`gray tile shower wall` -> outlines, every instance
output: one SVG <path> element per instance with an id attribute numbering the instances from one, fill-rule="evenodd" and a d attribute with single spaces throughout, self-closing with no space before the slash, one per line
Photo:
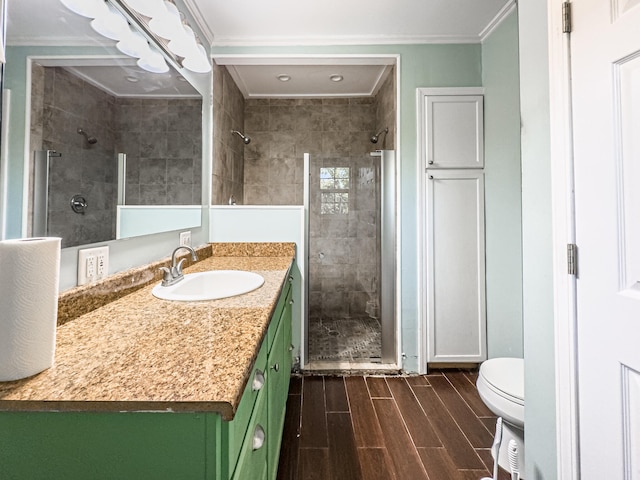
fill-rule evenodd
<path id="1" fill-rule="evenodd" d="M 376 113 L 375 98 L 327 98 L 323 99 L 251 99 L 246 101 L 245 116 L 245 129 L 254 139 L 245 149 L 245 159 L 244 204 L 282 205 L 303 204 L 303 154 L 320 155 L 344 155 L 361 154 L 371 151 L 372 145 L 368 140 L 376 126 Z"/>
<path id="2" fill-rule="evenodd" d="M 202 101 L 198 99 L 170 99 L 116 98 L 114 119 L 117 151 L 127 153 L 127 187 L 126 192 L 127 204 L 152 205 L 196 205 L 201 203 L 201 117 Z"/>
<path id="3" fill-rule="evenodd" d="M 243 203 L 244 191 L 244 157 L 246 147 L 239 136 L 230 134 L 232 130 L 244 131 L 244 117 L 245 101 L 242 95 L 225 66 L 219 66 L 214 63 L 213 69 L 214 135 L 214 155 L 212 167 L 212 205 L 223 205 L 228 203 L 232 195 L 238 204 Z M 253 138 L 252 132 L 247 133 Z"/>
<path id="4" fill-rule="evenodd" d="M 48 234 L 63 237 L 62 247 L 98 242 L 115 238 L 117 191 L 117 152 L 127 153 L 127 204 L 159 205 L 166 204 L 201 204 L 201 115 L 202 103 L 200 99 L 159 99 L 117 98 L 101 90 L 60 67 L 43 67 L 34 63 L 32 71 L 31 150 L 55 150 L 63 155 L 51 162 Z M 68 205 L 73 194 L 82 194 L 90 206 L 84 215 L 75 214 Z M 79 127 L 98 140 L 92 144 L 76 131 Z"/>

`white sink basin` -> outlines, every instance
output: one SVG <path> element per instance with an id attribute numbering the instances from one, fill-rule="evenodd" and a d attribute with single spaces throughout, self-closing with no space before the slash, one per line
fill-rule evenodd
<path id="1" fill-rule="evenodd" d="M 214 270 L 205 272 L 186 274 L 183 280 L 174 285 L 166 287 L 159 284 L 153 288 L 152 293 L 155 297 L 166 300 L 187 301 L 199 301 L 225 298 L 248 293 L 264 285 L 264 278 L 260 275 L 252 272 L 233 270 Z"/>

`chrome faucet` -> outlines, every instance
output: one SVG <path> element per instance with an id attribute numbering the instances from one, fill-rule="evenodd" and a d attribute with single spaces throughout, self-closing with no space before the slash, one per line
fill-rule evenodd
<path id="1" fill-rule="evenodd" d="M 183 249 L 189 250 L 191 252 L 192 260 L 196 261 L 198 258 L 193 248 L 189 246 L 183 245 L 178 247 L 173 251 L 171 259 L 171 267 L 161 267 L 160 269 L 163 273 L 163 277 L 162 286 L 170 286 L 175 284 L 182 280 L 184 277 L 182 270 L 182 266 L 185 260 L 184 258 L 177 263 L 176 264 L 177 256 L 177 252 Z"/>

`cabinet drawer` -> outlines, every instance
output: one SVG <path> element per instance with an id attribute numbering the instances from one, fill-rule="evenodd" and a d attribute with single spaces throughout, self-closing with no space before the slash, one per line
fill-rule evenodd
<path id="1" fill-rule="evenodd" d="M 234 474 L 232 478 L 235 480 L 245 480 L 266 478 L 267 466 L 268 434 L 268 422 L 267 397 L 261 394 L 249 424 L 249 429 L 247 430 Z"/>

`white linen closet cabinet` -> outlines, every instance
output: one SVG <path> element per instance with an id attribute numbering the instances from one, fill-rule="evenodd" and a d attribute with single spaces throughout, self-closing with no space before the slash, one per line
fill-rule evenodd
<path id="1" fill-rule="evenodd" d="M 478 363 L 486 360 L 485 230 L 484 197 L 483 89 L 479 88 L 426 89 L 418 89 L 419 141 L 423 180 L 423 255 L 424 260 L 422 306 L 426 319 L 426 355 L 428 363 Z"/>

